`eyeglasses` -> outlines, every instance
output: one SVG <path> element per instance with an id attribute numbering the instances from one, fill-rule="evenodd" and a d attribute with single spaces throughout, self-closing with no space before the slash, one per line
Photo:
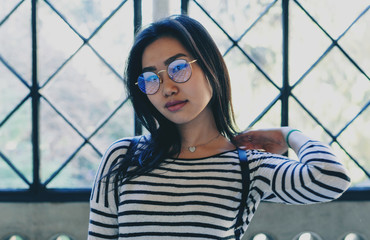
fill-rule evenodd
<path id="1" fill-rule="evenodd" d="M 154 94 L 160 89 L 160 84 L 164 82 L 159 76 L 160 73 L 166 71 L 170 79 L 177 83 L 183 83 L 189 80 L 192 74 L 192 69 L 191 64 L 198 60 L 194 60 L 189 62 L 184 59 L 176 59 L 169 64 L 166 70 L 161 70 L 156 73 L 149 71 L 143 72 L 138 78 L 137 82 L 135 83 L 144 94 L 150 95 Z"/>

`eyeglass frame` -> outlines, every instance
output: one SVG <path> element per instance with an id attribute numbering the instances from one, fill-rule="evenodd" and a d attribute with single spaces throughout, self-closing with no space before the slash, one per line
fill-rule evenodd
<path id="1" fill-rule="evenodd" d="M 142 72 L 139 76 L 143 74 L 143 73 L 150 72 L 154 73 L 158 78 L 159 80 L 159 86 L 157 90 L 153 93 L 149 94 L 145 92 L 143 92 L 139 86 L 138 80 L 137 82 L 136 80 L 135 85 L 137 85 L 140 91 L 145 94 L 148 95 L 152 95 L 156 94 L 159 90 L 160 88 L 160 84 L 164 83 L 163 82 L 163 79 L 158 75 L 163 72 L 167 72 L 168 77 L 173 81 L 176 83 L 184 83 L 188 81 L 191 77 L 192 73 L 192 68 L 191 64 L 196 62 L 198 60 L 196 59 L 189 61 L 185 59 L 179 58 L 181 59 L 175 59 L 170 63 L 168 64 L 167 69 L 159 70 L 157 73 L 153 71 L 148 71 Z M 168 68 L 171 64 L 172 63 L 177 60 L 185 60 L 189 65 L 191 69 L 191 74 L 187 80 L 183 82 L 177 82 L 171 78 L 171 77 L 168 73 Z"/>

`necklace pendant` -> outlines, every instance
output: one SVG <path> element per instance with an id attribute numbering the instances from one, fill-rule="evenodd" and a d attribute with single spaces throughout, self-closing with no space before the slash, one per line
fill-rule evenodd
<path id="1" fill-rule="evenodd" d="M 193 153 L 194 152 L 196 151 L 196 147 L 195 146 L 192 146 L 188 147 L 188 150 Z"/>

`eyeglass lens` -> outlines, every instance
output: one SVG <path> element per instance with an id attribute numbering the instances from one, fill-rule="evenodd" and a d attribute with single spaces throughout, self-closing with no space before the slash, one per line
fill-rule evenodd
<path id="1" fill-rule="evenodd" d="M 183 59 L 177 59 L 172 62 L 168 65 L 167 72 L 168 76 L 174 81 L 178 83 L 182 83 L 187 81 L 189 80 L 192 73 L 190 63 Z M 143 72 L 138 78 L 138 85 L 141 91 L 147 94 L 155 94 L 158 90 L 160 86 L 160 82 L 161 82 L 159 77 L 156 73 L 152 72 Z"/>

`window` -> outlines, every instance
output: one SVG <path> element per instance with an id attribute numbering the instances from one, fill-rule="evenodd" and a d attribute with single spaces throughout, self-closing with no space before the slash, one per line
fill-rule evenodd
<path id="1" fill-rule="evenodd" d="M 122 81 L 125 60 L 136 29 L 151 22 L 153 18 L 174 14 L 186 13 L 202 22 L 217 42 L 229 68 L 232 82 L 234 106 L 238 124 L 241 129 L 278 126 L 288 124 L 330 144 L 350 171 L 353 182 L 354 196 L 363 199 L 362 193 L 369 190 L 370 180 L 368 157 L 370 153 L 366 128 L 370 118 L 368 109 L 370 98 L 368 44 L 370 34 L 365 23 L 370 19 L 369 6 L 363 1 L 341 1 L 332 6 L 330 1 L 284 1 L 260 0 L 250 1 L 202 0 L 180 1 L 124 1 L 20 0 L 4 2 L 0 11 L 0 176 L 0 200 L 87 200 L 90 188 L 101 157 L 105 150 L 114 140 L 140 133 L 130 104 L 126 97 Z"/>

